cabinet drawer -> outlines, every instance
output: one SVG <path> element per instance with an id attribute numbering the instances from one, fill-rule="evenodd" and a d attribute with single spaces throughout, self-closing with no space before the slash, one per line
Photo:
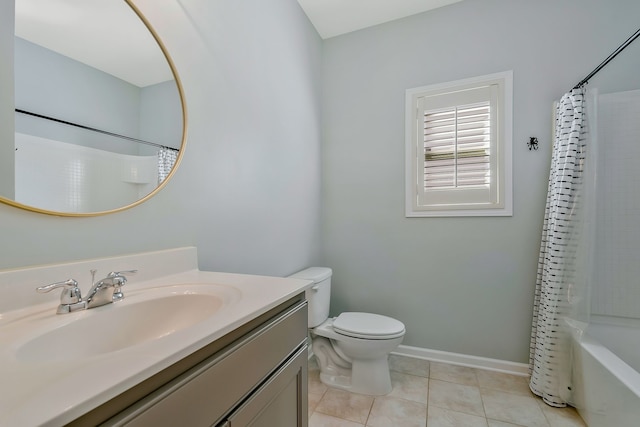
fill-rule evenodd
<path id="1" fill-rule="evenodd" d="M 210 426 L 220 420 L 287 359 L 305 342 L 307 335 L 307 306 L 305 302 L 293 307 L 209 358 L 108 421 L 106 425 L 123 425 L 135 427 L 188 425 L 189 426 Z"/>
<path id="2" fill-rule="evenodd" d="M 261 386 L 236 410 L 230 415 L 227 421 L 221 427 L 304 427 L 308 426 L 308 408 L 307 371 L 308 351 L 307 347 L 303 346 Z"/>

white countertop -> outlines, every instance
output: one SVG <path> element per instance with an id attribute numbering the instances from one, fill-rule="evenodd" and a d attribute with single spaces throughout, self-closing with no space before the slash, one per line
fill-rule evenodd
<path id="1" fill-rule="evenodd" d="M 93 309 L 55 316 L 56 303 L 47 302 L 0 314 L 0 426 L 60 426 L 73 420 L 185 357 L 307 289 L 312 283 L 305 280 L 200 271 L 194 269 L 138 282 L 133 276 L 124 288 L 125 300 Z M 69 361 L 20 360 L 15 351 L 25 327 L 24 316 L 49 317 L 53 322 L 66 323 L 76 320 L 73 316 L 90 315 L 92 310 L 108 310 L 127 301 L 127 294 L 132 301 L 144 294 L 145 289 L 184 284 L 197 286 L 201 284 L 214 284 L 232 289 L 228 303 L 208 318 L 188 328 L 120 350 Z M 59 345 L 73 345 L 74 340 L 82 340 L 82 336 L 76 336 Z"/>

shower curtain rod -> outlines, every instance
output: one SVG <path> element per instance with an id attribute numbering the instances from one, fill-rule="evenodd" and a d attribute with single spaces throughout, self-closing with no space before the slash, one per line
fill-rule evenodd
<path id="1" fill-rule="evenodd" d="M 36 117 L 60 123 L 103 134 L 120 138 L 143 144 L 153 146 L 170 150 L 174 151 L 178 151 L 180 150 L 171 147 L 165 146 L 151 142 L 106 131 L 70 122 L 39 114 L 16 108 L 15 111 L 19 113 Z"/>
<path id="2" fill-rule="evenodd" d="M 630 44 L 637 38 L 640 36 L 640 29 L 639 29 L 621 45 L 599 65 L 572 89 L 577 89 L 587 84 L 592 77 L 596 74 L 614 58 Z"/>

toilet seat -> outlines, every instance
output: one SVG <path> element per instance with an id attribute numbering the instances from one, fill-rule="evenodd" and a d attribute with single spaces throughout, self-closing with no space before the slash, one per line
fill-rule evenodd
<path id="1" fill-rule="evenodd" d="M 389 317 L 371 313 L 351 312 L 346 312 L 333 319 L 333 330 L 339 334 L 355 338 L 379 340 L 397 338 L 405 335 L 405 328 L 403 323 L 395 319 Z"/>

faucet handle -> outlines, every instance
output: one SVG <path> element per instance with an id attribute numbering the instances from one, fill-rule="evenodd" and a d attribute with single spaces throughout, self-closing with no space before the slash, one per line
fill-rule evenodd
<path id="1" fill-rule="evenodd" d="M 78 282 L 73 279 L 68 279 L 68 280 L 54 283 L 36 288 L 37 293 L 45 293 L 58 288 L 63 288 L 60 298 L 60 303 L 57 309 L 57 314 L 69 313 L 73 311 L 86 308 L 86 302 L 82 301 L 81 292 L 78 286 Z"/>
<path id="2" fill-rule="evenodd" d="M 78 286 L 78 282 L 73 279 L 69 279 L 65 281 L 52 283 L 48 285 L 38 287 L 36 290 L 39 293 L 46 293 L 58 288 L 63 288 L 60 300 L 61 304 L 74 304 L 79 302 L 82 300 L 81 296 L 81 292 Z"/>
<path id="3" fill-rule="evenodd" d="M 125 297 L 122 291 L 122 286 L 126 283 L 127 279 L 126 275 L 132 275 L 136 274 L 139 270 L 127 270 L 125 271 L 115 272 L 111 271 L 106 277 L 113 278 L 117 277 L 122 279 L 114 283 L 114 289 L 112 299 L 113 303 L 121 300 Z"/>
<path id="4" fill-rule="evenodd" d="M 125 277 L 128 275 L 133 275 L 137 273 L 139 271 L 136 269 L 132 270 L 126 270 L 118 272 L 111 271 L 113 272 L 108 273 L 107 277 L 112 277 L 121 276 Z"/>

